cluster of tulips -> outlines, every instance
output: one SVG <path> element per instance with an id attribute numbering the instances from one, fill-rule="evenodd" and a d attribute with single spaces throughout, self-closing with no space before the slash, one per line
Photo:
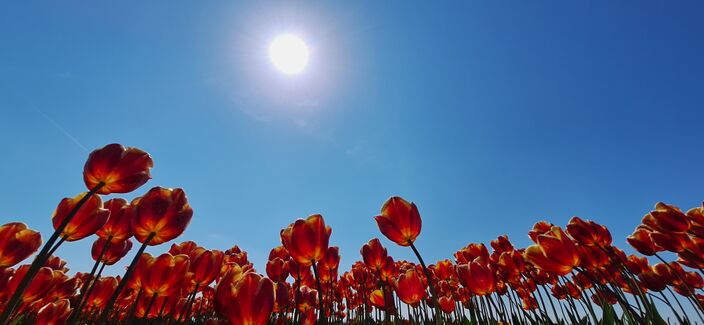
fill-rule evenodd
<path id="1" fill-rule="evenodd" d="M 0 324 L 236 324 L 392 323 L 543 324 L 666 324 L 661 315 L 663 308 L 675 321 L 684 324 L 704 323 L 704 279 L 704 206 L 684 212 L 670 204 L 658 203 L 627 240 L 634 249 L 658 262 L 651 265 L 649 258 L 627 253 L 613 245 L 610 232 L 605 226 L 575 217 L 563 228 L 541 220 L 527 233 L 533 244 L 526 248 L 516 248 L 505 235 L 490 242 L 491 251 L 482 243 L 472 243 L 454 253 L 454 257 L 427 266 L 415 244 L 423 224 L 417 206 L 397 196 L 386 200 L 375 220 L 381 233 L 391 242 L 412 249 L 418 263 L 394 260 L 377 237 L 361 246 L 361 258 L 347 271 L 339 273 L 340 255 L 338 247 L 330 246 L 331 229 L 319 213 L 296 221 L 279 231 L 282 245 L 271 249 L 264 274 L 257 273 L 246 252 L 236 246 L 224 251 L 203 248 L 191 241 L 171 245 L 169 251 L 156 257 L 144 252 L 147 246 L 156 246 L 173 240 L 183 233 L 194 214 L 182 189 L 155 187 L 130 202 L 117 197 L 103 202 L 101 195 L 132 192 L 148 182 L 153 164 L 151 157 L 140 149 L 111 144 L 90 153 L 83 174 L 88 192 L 60 201 L 51 219 L 55 232 L 42 246 L 41 234 L 16 221 L 0 226 Z M 62 244 L 94 236 L 91 256 L 95 262 L 90 272 L 70 275 L 65 261 L 55 255 Z M 124 258 L 136 243 L 140 248 L 122 276 L 103 276 L 103 270 Z M 16 265 L 36 253 L 31 264 Z M 664 258 L 677 255 L 677 261 L 667 262 Z"/>

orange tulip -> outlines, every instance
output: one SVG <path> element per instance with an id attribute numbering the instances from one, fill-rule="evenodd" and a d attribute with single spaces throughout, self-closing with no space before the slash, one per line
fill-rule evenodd
<path id="1" fill-rule="evenodd" d="M 393 282 L 395 290 L 400 300 L 407 304 L 415 306 L 426 297 L 426 286 L 423 280 L 415 269 L 410 269 L 404 273 L 400 274 L 397 280 Z"/>
<path id="2" fill-rule="evenodd" d="M 71 312 L 70 303 L 68 299 L 62 299 L 55 302 L 46 304 L 38 311 L 36 319 L 34 324 L 41 325 L 61 325 L 65 323 L 69 316 Z"/>
<path id="3" fill-rule="evenodd" d="M 285 261 L 287 261 L 290 257 L 290 255 L 284 246 L 277 246 L 270 251 L 269 255 L 268 260 L 272 260 L 276 257 L 280 258 Z"/>
<path id="4" fill-rule="evenodd" d="M 86 186 L 90 189 L 96 187 L 101 181 L 104 185 L 96 192 L 100 194 L 121 193 L 128 193 L 143 185 L 151 178 L 149 169 L 153 167 L 153 162 L 149 154 L 139 149 L 131 147 L 126 148 L 119 144 L 109 144 L 102 148 L 94 150 L 89 156 L 85 164 L 83 173 Z"/>
<path id="5" fill-rule="evenodd" d="M 385 307 L 385 301 L 384 294 L 383 290 L 379 289 L 377 289 L 372 292 L 371 293 L 369 297 L 369 301 L 373 306 L 382 309 L 386 308 Z"/>
<path id="6" fill-rule="evenodd" d="M 699 207 L 693 208 L 686 212 L 686 216 L 689 220 L 690 224 L 689 232 L 695 236 L 699 238 L 704 238 L 704 205 Z"/>
<path id="7" fill-rule="evenodd" d="M 572 217 L 566 227 L 566 231 L 575 241 L 581 245 L 590 246 L 596 245 L 602 247 L 610 246 L 612 242 L 612 238 L 608 229 L 604 226 L 591 221 L 585 221 L 578 217 Z"/>
<path id="8" fill-rule="evenodd" d="M 665 250 L 678 253 L 685 251 L 686 248 L 692 245 L 692 242 L 690 238 L 686 233 L 673 232 L 663 233 L 658 231 L 654 231 L 650 233 L 650 237 L 652 241 L 656 246 L 660 247 Z"/>
<path id="9" fill-rule="evenodd" d="M 110 216 L 108 220 L 96 233 L 99 237 L 106 239 L 110 238 L 111 242 L 116 243 L 123 241 L 132 236 L 130 225 L 130 221 L 134 215 L 134 207 L 129 204 L 126 200 L 119 198 L 115 198 L 105 202 L 104 208 L 110 211 Z"/>
<path id="10" fill-rule="evenodd" d="M 192 283 L 199 287 L 207 286 L 217 278 L 220 274 L 221 268 L 223 263 L 224 257 L 223 253 L 221 251 L 213 250 L 205 250 L 191 260 L 191 270 L 193 273 Z"/>
<path id="11" fill-rule="evenodd" d="M 127 239 L 120 242 L 114 243 L 109 243 L 103 254 L 99 260 L 107 265 L 113 265 L 125 256 L 131 249 L 133 245 L 131 239 Z M 92 244 L 91 255 L 93 260 L 97 261 L 106 244 L 106 240 L 100 237 Z"/>
<path id="12" fill-rule="evenodd" d="M 118 283 L 117 279 L 113 277 L 103 277 L 98 279 L 97 279 L 92 290 L 86 300 L 86 307 L 96 309 L 100 309 L 104 308 L 107 303 L 109 298 L 114 292 L 117 287 Z"/>
<path id="13" fill-rule="evenodd" d="M 416 205 L 407 201 L 402 198 L 394 196 L 387 200 L 382 207 L 381 211 L 381 215 L 376 216 L 375 219 L 380 230 L 387 238 L 401 246 L 409 246 L 414 242 L 421 231 L 422 225 L 422 221 Z"/>
<path id="14" fill-rule="evenodd" d="M 318 214 L 309 216 L 306 220 L 299 219 L 294 223 L 281 231 L 281 237 L 282 243 L 296 262 L 302 266 L 310 266 L 315 262 L 322 260 L 328 248 L 329 238 L 331 234 L 331 228 L 325 225 L 323 217 Z"/>
<path id="15" fill-rule="evenodd" d="M 310 312 L 314 311 L 318 304 L 318 294 L 317 290 L 313 289 L 306 285 L 302 285 L 299 290 L 298 297 L 298 310 L 303 313 Z M 315 323 L 313 320 L 313 324 Z"/>
<path id="16" fill-rule="evenodd" d="M 80 282 L 79 278 L 75 277 L 69 278 L 64 272 L 55 270 L 53 272 L 53 280 L 54 284 L 52 287 L 43 298 L 48 301 L 53 301 L 66 298 L 71 298 L 74 294 Z"/>
<path id="17" fill-rule="evenodd" d="M 146 193 L 143 197 L 136 199 L 137 212 L 131 223 L 131 227 L 135 237 L 140 243 L 145 243 L 150 236 L 154 236 L 148 244 L 154 246 L 171 240 L 182 234 L 192 218 L 193 211 L 188 203 L 187 198 L 183 190 L 179 188 L 173 189 L 158 187 L 154 187 Z"/>
<path id="18" fill-rule="evenodd" d="M 64 260 L 56 256 L 53 256 L 53 255 L 48 258 L 44 264 L 44 266 L 51 268 L 52 270 L 59 271 L 63 271 L 61 272 L 66 273 L 70 270 L 66 267 L 67 262 Z"/>
<path id="19" fill-rule="evenodd" d="M 579 265 L 580 258 L 577 251 L 576 246 L 562 230 L 560 227 L 554 226 L 547 232 L 535 236 L 537 244 L 529 246 L 524 253 L 526 260 L 539 268 L 557 275 L 565 275 L 571 272 L 574 267 Z"/>
<path id="20" fill-rule="evenodd" d="M 275 282 L 281 282 L 285 281 L 289 274 L 289 266 L 290 264 L 285 262 L 285 261 L 278 257 L 274 257 L 274 258 L 268 261 L 266 265 L 266 270 L 267 276 Z"/>
<path id="21" fill-rule="evenodd" d="M 638 228 L 631 236 L 627 237 L 627 242 L 640 253 L 649 256 L 655 255 L 658 252 L 663 250 L 662 248 L 656 245 L 653 241 L 650 236 L 651 231 L 644 228 Z"/>
<path id="22" fill-rule="evenodd" d="M 182 288 L 185 276 L 189 269 L 190 262 L 187 255 L 178 255 L 174 256 L 168 253 L 164 253 L 156 258 L 153 263 L 143 270 L 145 273 L 141 274 L 143 292 L 146 297 L 151 297 L 155 295 L 161 297 L 174 295 Z"/>
<path id="23" fill-rule="evenodd" d="M 232 276 L 229 272 L 223 278 L 216 288 L 215 297 L 215 306 L 216 310 L 228 319 L 234 325 L 262 325 L 267 324 L 274 307 L 274 289 L 272 281 L 255 273 L 247 273 L 240 279 L 234 282 Z"/>
<path id="24" fill-rule="evenodd" d="M 685 232 L 689 229 L 690 225 L 689 221 L 685 214 L 677 207 L 660 202 L 656 203 L 656 210 L 651 211 L 649 214 L 652 218 L 657 229 L 666 232 Z"/>
<path id="25" fill-rule="evenodd" d="M 340 260 L 339 247 L 335 246 L 332 246 L 327 249 L 323 259 L 320 264 L 322 269 L 326 271 L 337 270 L 338 266 L 339 266 Z"/>
<path id="26" fill-rule="evenodd" d="M 63 230 L 60 236 L 69 241 L 76 241 L 96 233 L 98 229 L 104 226 L 110 215 L 110 211 L 103 208 L 102 200 L 99 195 L 93 194 L 80 208 Z M 85 196 L 85 192 L 72 198 L 64 198 L 57 207 L 52 217 L 52 222 L 55 229 L 58 229 L 61 224 L 79 202 Z"/>
<path id="27" fill-rule="evenodd" d="M 52 287 L 54 283 L 54 271 L 48 267 L 41 267 L 36 275 L 32 280 L 27 288 L 23 293 L 21 300 L 25 302 L 31 302 L 42 298 Z M 10 279 L 8 285 L 9 292 L 15 292 L 20 282 L 24 277 L 31 265 L 21 265 L 14 273 Z"/>
<path id="28" fill-rule="evenodd" d="M 388 254 L 387 249 L 383 246 L 378 238 L 372 238 L 368 243 L 364 244 L 360 250 L 364 263 L 371 269 L 377 272 L 383 267 L 386 262 L 386 258 Z"/>
<path id="29" fill-rule="evenodd" d="M 449 314 L 453 313 L 455 310 L 455 304 L 454 300 L 450 297 L 447 296 L 443 296 L 438 299 L 438 303 L 440 308 L 444 313 Z"/>
<path id="30" fill-rule="evenodd" d="M 15 265 L 37 251 L 42 242 L 41 235 L 37 232 L 28 228 L 24 223 L 14 222 L 0 226 L 0 271 L 4 268 L 10 267 Z"/>
<path id="31" fill-rule="evenodd" d="M 502 236 L 497 237 L 497 239 L 491 241 L 490 244 L 494 251 L 500 254 L 504 252 L 513 251 L 514 249 L 513 245 L 511 243 L 506 235 L 502 235 Z"/>
<path id="32" fill-rule="evenodd" d="M 152 264 L 154 263 L 155 259 L 154 257 L 147 253 L 144 253 L 139 256 L 135 266 L 133 274 L 128 280 L 128 287 L 132 289 L 137 292 L 143 289 L 144 281 L 143 276 L 147 274 Z"/>
<path id="33" fill-rule="evenodd" d="M 480 257 L 475 260 L 467 264 L 462 264 L 457 266 L 457 273 L 459 278 L 463 285 L 469 289 L 473 293 L 480 296 L 491 294 L 494 290 L 496 280 L 492 271 Z"/>

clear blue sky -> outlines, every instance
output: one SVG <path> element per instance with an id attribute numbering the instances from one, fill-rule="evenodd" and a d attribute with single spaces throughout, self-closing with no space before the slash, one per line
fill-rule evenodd
<path id="1" fill-rule="evenodd" d="M 359 257 L 359 247 L 372 237 L 382 237 L 373 219 L 388 196 L 399 195 L 418 204 L 424 224 L 417 246 L 430 262 L 447 257 L 469 242 L 487 242 L 504 233 L 520 246 L 528 243 L 526 232 L 541 218 L 563 225 L 573 214 L 608 225 L 620 247 L 643 215 L 660 199 L 688 209 L 704 200 L 702 143 L 704 111 L 704 5 L 700 2 L 482 1 L 431 6 L 404 2 L 278 2 L 239 4 L 224 1 L 143 3 L 27 2 L 3 3 L 0 8 L 0 198 L 0 222 L 22 221 L 50 236 L 50 215 L 60 199 L 85 190 L 80 173 L 89 150 L 114 142 L 145 149 L 154 157 L 153 180 L 134 194 L 142 194 L 152 186 L 184 187 L 196 214 L 180 241 L 193 240 L 206 247 L 224 249 L 236 244 L 247 250 L 260 272 L 269 250 L 279 244 L 279 230 L 297 218 L 320 212 L 333 229 L 331 244 L 340 245 L 344 269 Z M 272 37 L 283 32 L 297 32 L 312 48 L 311 64 L 303 75 L 284 77 L 269 65 L 266 49 Z M 88 254 L 91 240 L 66 244 L 59 252 L 75 271 L 87 271 L 92 263 Z M 396 258 L 412 259 L 411 252 L 382 239 Z M 154 255 L 168 250 L 168 244 L 147 249 Z"/>

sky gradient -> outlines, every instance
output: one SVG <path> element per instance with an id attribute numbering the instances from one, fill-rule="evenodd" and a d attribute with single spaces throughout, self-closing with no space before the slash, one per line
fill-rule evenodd
<path id="1" fill-rule="evenodd" d="M 236 244 L 246 251 L 261 273 L 269 250 L 279 244 L 279 231 L 297 218 L 320 212 L 333 230 L 330 243 L 341 247 L 342 270 L 358 259 L 360 246 L 377 236 L 395 258 L 414 260 L 409 249 L 397 247 L 382 236 L 372 218 L 389 196 L 399 195 L 418 204 L 424 225 L 417 246 L 428 262 L 444 259 L 469 242 L 487 242 L 505 233 L 520 247 L 528 244 L 527 232 L 538 219 L 563 225 L 574 215 L 608 225 L 618 246 L 626 248 L 625 238 L 658 200 L 689 209 L 704 200 L 702 134 L 700 124 L 704 116 L 704 41 L 704 5 L 700 2 L 505 2 L 489 1 L 428 7 L 400 2 L 272 2 L 248 4 L 225 2 L 98 4 L 27 1 L 0 5 L 0 144 L 4 150 L 0 165 L 0 222 L 23 221 L 49 238 L 51 213 L 61 199 L 86 190 L 80 173 L 90 150 L 115 142 L 149 151 L 155 162 L 152 180 L 127 198 L 146 192 L 151 186 L 183 187 L 195 212 L 189 228 L 176 242 L 192 240 L 207 248 L 226 249 Z M 287 32 L 298 34 L 312 49 L 310 65 L 303 75 L 285 76 L 272 69 L 265 49 L 276 35 Z M 73 271 L 87 271 L 93 263 L 88 254 L 93 240 L 65 244 L 58 253 Z M 168 244 L 146 250 L 155 255 L 166 251 Z M 106 273 L 123 273 L 117 266 Z"/>

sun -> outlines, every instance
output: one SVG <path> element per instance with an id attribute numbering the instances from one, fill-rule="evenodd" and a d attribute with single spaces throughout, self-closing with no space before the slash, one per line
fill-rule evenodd
<path id="1" fill-rule="evenodd" d="M 304 41 L 298 36 L 291 34 L 281 34 L 273 39 L 269 47 L 269 58 L 276 69 L 285 74 L 290 75 L 298 74 L 305 70 L 309 61 L 310 52 L 308 47 Z"/>

